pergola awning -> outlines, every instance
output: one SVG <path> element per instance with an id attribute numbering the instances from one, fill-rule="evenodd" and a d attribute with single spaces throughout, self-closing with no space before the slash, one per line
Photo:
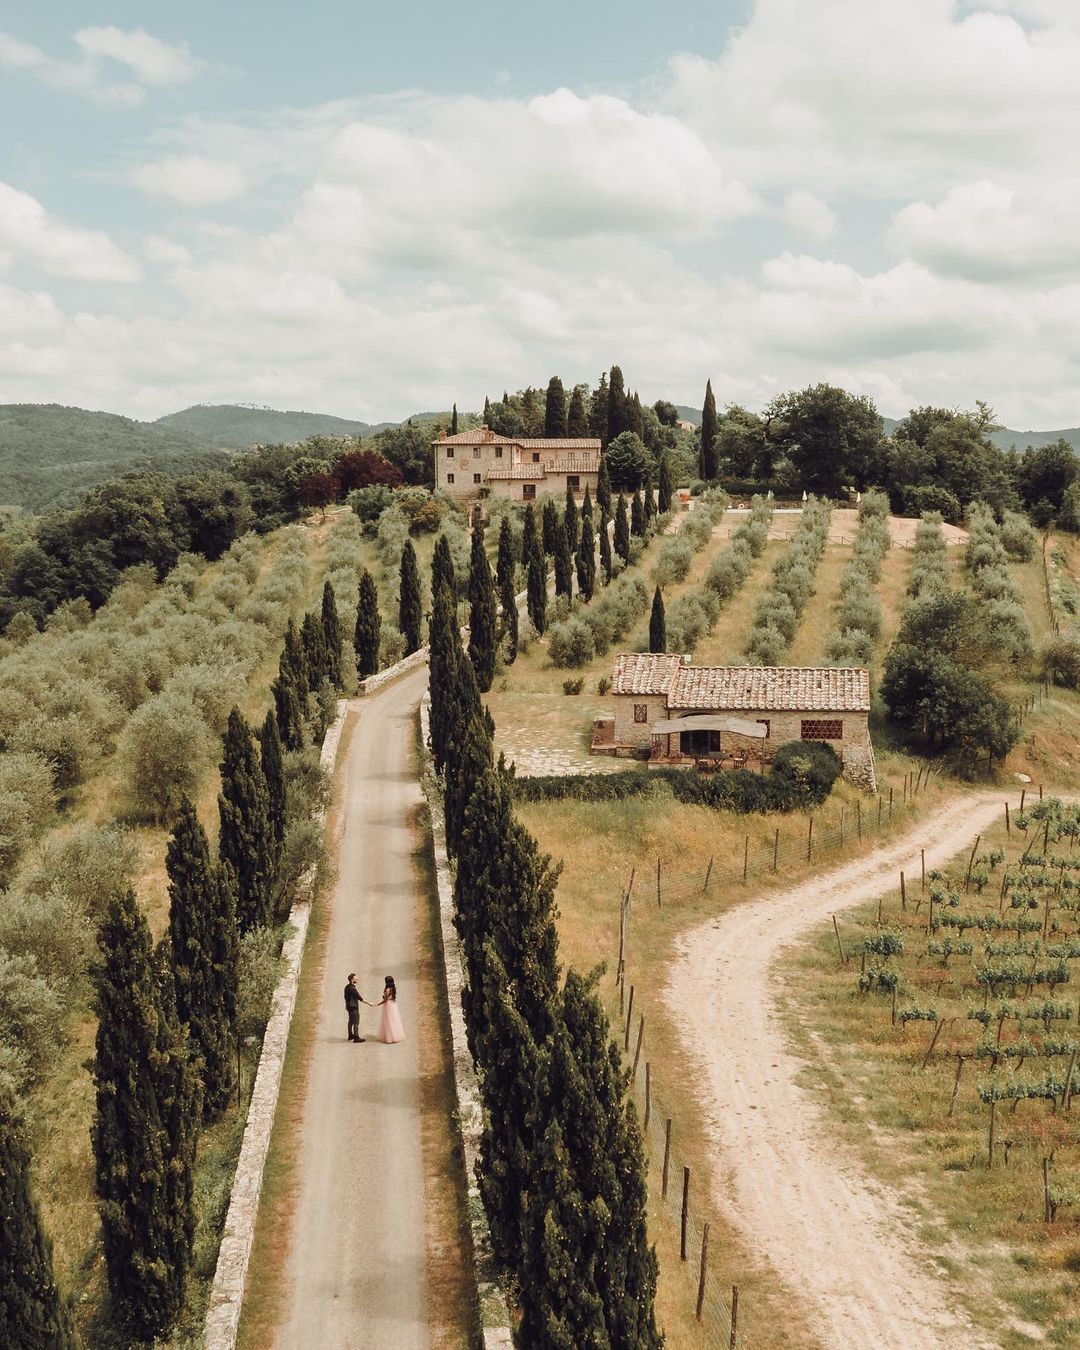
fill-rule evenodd
<path id="1" fill-rule="evenodd" d="M 764 739 L 768 736 L 767 728 L 760 722 L 726 716 L 704 714 L 664 720 L 654 723 L 651 729 L 651 735 L 665 735 L 676 734 L 686 731 L 725 731 L 743 736 Z"/>

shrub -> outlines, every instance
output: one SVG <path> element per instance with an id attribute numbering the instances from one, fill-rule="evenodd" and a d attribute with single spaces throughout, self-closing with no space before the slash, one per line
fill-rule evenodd
<path id="1" fill-rule="evenodd" d="M 604 676 L 598 680 L 597 687 L 597 691 L 598 695 L 603 696 L 607 694 L 611 687 L 612 681 L 610 677 Z"/>
<path id="2" fill-rule="evenodd" d="M 662 589 L 684 580 L 689 573 L 692 564 L 694 551 L 689 540 L 677 535 L 664 541 L 660 549 L 653 571 L 653 579 Z"/>
<path id="3" fill-rule="evenodd" d="M 809 798 L 824 800 L 829 794 L 842 770 L 842 761 L 830 745 L 820 742 L 792 741 L 780 745 L 773 756 L 772 773 Z"/>
<path id="4" fill-rule="evenodd" d="M 745 653 L 750 664 L 764 666 L 780 666 L 788 644 L 782 632 L 770 626 L 753 629 Z"/>
<path id="5" fill-rule="evenodd" d="M 1056 683 L 1070 689 L 1080 688 L 1080 638 L 1066 637 L 1052 637 L 1045 643 L 1040 654 L 1040 665 L 1044 675 Z"/>
<path id="6" fill-rule="evenodd" d="M 556 623 L 549 629 L 548 652 L 553 664 L 559 667 L 578 668 L 588 664 L 597 653 L 593 633 L 589 626 L 578 617 L 573 616 L 562 622 Z"/>
<path id="7" fill-rule="evenodd" d="M 584 677 L 575 678 L 564 680 L 562 686 L 564 695 L 573 696 L 580 695 L 584 686 Z"/>
<path id="8" fill-rule="evenodd" d="M 65 891 L 60 877 L 56 886 L 42 895 L 12 890 L 0 899 L 0 948 L 12 956 L 31 958 L 40 969 L 48 970 L 51 982 L 64 984 L 69 1005 L 85 992 L 82 985 L 95 950 L 95 929 L 88 916 L 88 912 Z"/>
<path id="9" fill-rule="evenodd" d="M 280 931 L 263 927 L 251 929 L 240 937 L 237 967 L 237 1032 L 240 1037 L 261 1037 L 265 1030 L 274 991 L 278 981 L 281 964 L 280 955 L 282 936 Z"/>
<path id="10" fill-rule="evenodd" d="M 43 1077 L 56 1051 L 58 1039 L 57 1029 L 62 1013 L 62 1002 L 58 990 L 40 973 L 33 957 L 12 954 L 0 949 L 0 1040 L 16 1047 L 25 1060 L 27 1077 L 32 1084 Z"/>
<path id="11" fill-rule="evenodd" d="M 902 487 L 897 494 L 897 505 L 898 513 L 908 516 L 917 516 L 924 515 L 928 512 L 936 512 L 946 521 L 951 524 L 959 524 L 963 517 L 963 510 L 959 497 L 948 489 L 929 485 Z"/>
<path id="12" fill-rule="evenodd" d="M 166 820 L 176 808 L 182 795 L 194 796 L 203 766 L 213 754 L 214 740 L 202 717 L 190 701 L 174 693 L 161 693 L 146 702 L 133 714 L 120 738 L 118 753 L 125 775 L 129 803 L 136 813 L 161 821 Z"/>

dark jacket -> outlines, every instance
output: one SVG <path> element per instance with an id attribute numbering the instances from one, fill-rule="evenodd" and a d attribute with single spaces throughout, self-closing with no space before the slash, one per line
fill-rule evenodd
<path id="1" fill-rule="evenodd" d="M 361 995 L 355 984 L 347 983 L 344 992 L 344 1001 L 348 1009 L 358 1008 L 361 1002 Z"/>

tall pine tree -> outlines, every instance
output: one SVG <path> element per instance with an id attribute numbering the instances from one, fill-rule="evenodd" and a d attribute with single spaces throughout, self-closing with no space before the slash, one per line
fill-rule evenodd
<path id="1" fill-rule="evenodd" d="M 624 495 L 620 492 L 616 505 L 613 543 L 615 552 L 625 564 L 629 562 L 631 533 L 627 513 L 626 501 Z"/>
<path id="2" fill-rule="evenodd" d="M 612 503 L 612 493 L 606 456 L 601 454 L 598 475 L 598 484 L 596 498 L 597 503 L 602 511 L 610 515 Z"/>
<path id="3" fill-rule="evenodd" d="M 275 717 L 283 746 L 287 749 L 295 751 L 303 749 L 305 742 L 305 722 L 296 688 L 290 674 L 282 673 L 271 685 L 275 706 Z"/>
<path id="4" fill-rule="evenodd" d="M 595 589 L 595 573 L 596 569 L 595 546 L 591 515 L 583 515 L 576 559 L 576 569 L 579 593 L 585 601 L 591 600 Z"/>
<path id="5" fill-rule="evenodd" d="M 665 453 L 661 456 L 659 472 L 658 491 L 658 509 L 660 513 L 665 513 L 671 510 L 673 495 L 673 482 L 670 456 Z"/>
<path id="6" fill-rule="evenodd" d="M 604 584 L 608 585 L 612 579 L 614 569 L 612 553 L 610 521 L 607 513 L 602 511 L 598 533 L 600 562 L 604 573 Z"/>
<path id="7" fill-rule="evenodd" d="M 378 594 L 375 582 L 369 570 L 365 568 L 360 576 L 354 642 L 357 661 L 357 674 L 362 679 L 378 673 L 381 632 L 381 619 L 378 603 Z"/>
<path id="8" fill-rule="evenodd" d="M 0 1086 L 0 1234 L 0 1344 L 12 1350 L 74 1350 L 75 1342 L 68 1308 L 58 1292 L 53 1273 L 52 1249 L 41 1224 L 40 1214 L 31 1190 L 30 1157 L 13 1093 Z"/>
<path id="9" fill-rule="evenodd" d="M 423 645 L 422 628 L 422 607 L 420 581 L 415 551 L 411 540 L 406 540 L 401 558 L 399 592 L 399 626 L 405 640 L 405 654 L 409 655 L 417 651 Z"/>
<path id="10" fill-rule="evenodd" d="M 321 620 L 325 665 L 325 676 L 336 690 L 343 687 L 341 660 L 342 632 L 336 604 L 336 597 L 331 583 L 326 579 L 323 587 L 321 611 Z"/>
<path id="11" fill-rule="evenodd" d="M 563 519 L 571 552 L 575 552 L 577 548 L 580 527 L 578 510 L 572 489 L 568 482 L 566 492 L 566 496 Z"/>
<path id="12" fill-rule="evenodd" d="M 471 549 L 469 582 L 470 628 L 468 652 L 480 692 L 487 692 L 491 687 L 495 672 L 497 639 L 496 634 L 496 602 L 490 569 L 484 545 L 484 526 L 478 520 L 473 527 Z"/>
<path id="13" fill-rule="evenodd" d="M 554 562 L 555 594 L 565 596 L 569 601 L 572 597 L 573 562 L 565 523 L 560 520 L 556 528 L 556 548 Z"/>
<path id="14" fill-rule="evenodd" d="M 190 800 L 184 797 L 166 852 L 170 902 L 169 938 L 177 1017 L 187 1024 L 193 1053 L 201 1060 L 204 1118 L 214 1120 L 228 1105 L 234 1088 L 234 1046 L 236 1015 L 238 936 L 232 896 L 212 864 L 207 838 Z"/>
<path id="15" fill-rule="evenodd" d="M 241 933 L 270 924 L 272 918 L 273 896 L 273 848 L 267 785 L 257 753 L 251 728 L 235 707 L 230 714 L 223 742 L 223 759 L 221 765 L 221 791 L 218 799 L 220 823 L 218 846 L 221 859 L 230 865 L 236 877 L 236 918 Z"/>
<path id="16" fill-rule="evenodd" d="M 571 392 L 567 417 L 567 429 L 566 434 L 571 438 L 580 439 L 589 438 L 591 434 L 584 395 L 585 387 L 577 384 Z"/>
<path id="17" fill-rule="evenodd" d="M 605 371 L 600 377 L 597 387 L 591 392 L 588 412 L 590 432 L 592 436 L 601 440 L 602 448 L 606 446 L 609 439 L 607 427 L 608 403 L 608 395 L 607 376 Z"/>
<path id="18" fill-rule="evenodd" d="M 712 481 L 718 476 L 719 468 L 716 441 L 718 426 L 716 406 L 710 380 L 708 380 L 703 405 L 699 465 L 701 479 Z"/>
<path id="19" fill-rule="evenodd" d="M 656 586 L 654 594 L 650 616 L 649 633 L 649 652 L 654 653 L 665 653 L 667 649 L 665 608 L 660 587 Z"/>
<path id="20" fill-rule="evenodd" d="M 503 515 L 500 525 L 495 578 L 497 587 L 501 596 L 507 583 L 513 590 L 515 565 L 513 537 L 509 516 Z"/>
<path id="21" fill-rule="evenodd" d="M 96 1090 L 96 1111 L 92 1137 L 106 1271 L 116 1317 L 130 1341 L 150 1341 L 169 1332 L 183 1306 L 194 1236 L 193 1167 L 200 1103 L 197 1079 L 171 1008 L 163 973 L 152 952 L 149 928 L 130 890 L 110 899 L 99 932 L 100 959 L 93 972 L 98 1024 L 93 1072 Z"/>
<path id="22" fill-rule="evenodd" d="M 287 624 L 283 650 L 279 665 L 279 674 L 286 676 L 292 684 L 302 711 L 306 711 L 306 699 L 312 687 L 303 643 L 294 621 L 291 615 Z"/>
<path id="23" fill-rule="evenodd" d="M 567 436 L 567 408 L 565 391 L 561 377 L 551 376 L 546 393 L 544 432 L 545 438 L 562 438 Z"/>
<path id="24" fill-rule="evenodd" d="M 636 537 L 643 538 L 645 533 L 645 523 L 643 502 L 640 489 L 636 489 L 631 501 L 631 511 L 630 522 L 631 534 Z"/>

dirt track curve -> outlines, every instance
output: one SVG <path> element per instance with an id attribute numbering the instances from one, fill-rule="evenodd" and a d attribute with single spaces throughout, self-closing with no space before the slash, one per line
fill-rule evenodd
<path id="1" fill-rule="evenodd" d="M 718 1152 L 716 1204 L 739 1226 L 752 1250 L 769 1262 L 805 1306 L 812 1326 L 825 1347 L 871 1346 L 878 1350 L 974 1350 L 995 1345 L 972 1326 L 950 1287 L 911 1234 L 908 1220 L 895 1197 L 831 1142 L 829 1121 L 811 1094 L 797 1083 L 803 1062 L 789 1051 L 784 1027 L 776 1012 L 776 956 L 831 915 L 872 899 L 894 883 L 899 870 L 918 873 L 920 846 L 926 846 L 927 867 L 942 866 L 1001 815 L 1004 793 L 963 796 L 883 849 L 786 891 L 770 893 L 684 934 L 672 972 L 670 1003 L 682 1009 L 685 1045 L 700 1069 L 700 1093 L 709 1135 Z"/>
<path id="2" fill-rule="evenodd" d="M 343 829 L 337 851 L 338 870 L 318 999 L 317 1026 L 309 1076 L 286 1271 L 289 1289 L 286 1314 L 275 1342 L 280 1350 L 426 1350 L 425 1217 L 421 1153 L 418 1058 L 414 1019 L 416 962 L 414 922 L 413 816 L 421 800 L 414 742 L 416 709 L 427 681 L 426 665 L 359 703 L 359 720 L 349 739 L 341 784 Z M 366 1044 L 348 1044 L 343 990 L 349 971 L 357 971 L 360 991 L 373 1003 L 381 996 L 384 974 L 395 976 L 406 1037 L 404 1044 L 385 1045 L 375 1040 L 379 1013 L 362 1006 L 359 1028 Z"/>

